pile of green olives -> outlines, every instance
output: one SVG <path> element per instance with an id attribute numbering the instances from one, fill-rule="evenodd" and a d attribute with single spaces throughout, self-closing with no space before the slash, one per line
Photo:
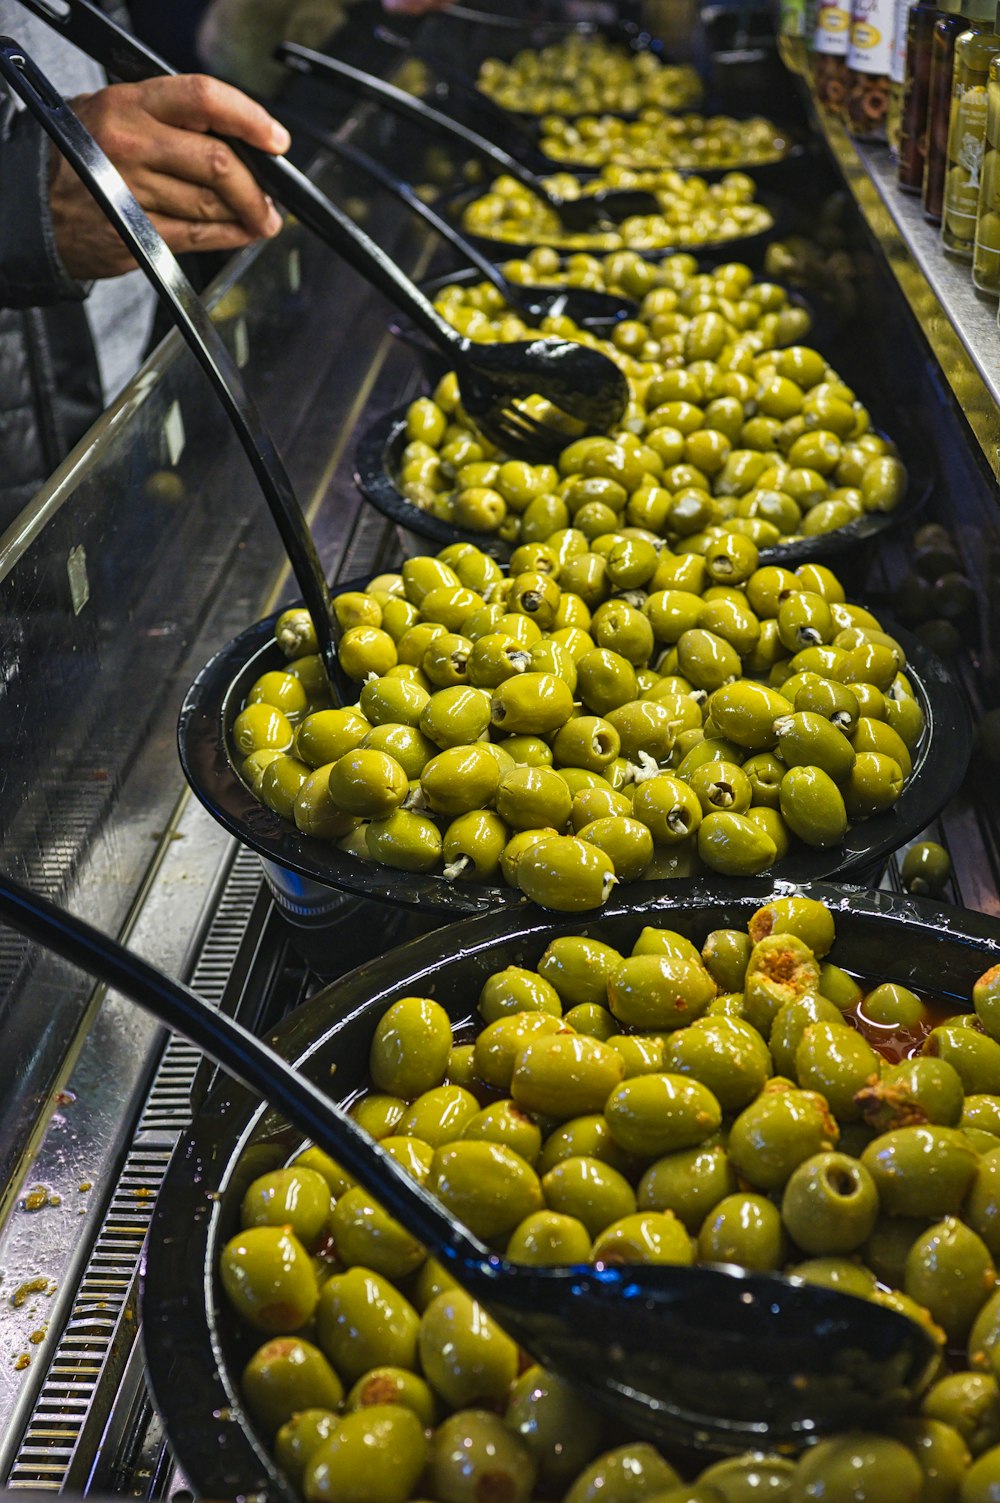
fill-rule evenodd
<path id="1" fill-rule="evenodd" d="M 668 542 L 675 551 L 701 553 L 725 536 L 744 536 L 764 551 L 792 541 L 834 533 L 869 514 L 894 512 L 906 495 L 907 471 L 890 440 L 872 431 L 870 413 L 816 350 L 797 345 L 753 353 L 747 338 L 735 335 L 720 312 L 695 315 L 682 338 L 691 357 L 684 366 L 649 368 L 613 343 L 605 344 L 629 379 L 631 397 L 616 433 L 568 440 L 556 463 L 509 468 L 511 462 L 485 440 L 463 410 L 455 374 L 443 377 L 431 397 L 417 398 L 407 410 L 406 439 L 394 478 L 402 495 L 416 507 L 466 531 L 495 533 L 506 542 L 539 542 L 570 525 L 591 536 L 626 525 L 639 527 Z M 471 338 L 484 337 L 490 315 L 442 298 L 448 316 Z M 546 415 L 542 399 L 527 399 L 526 408 Z M 502 475 L 527 477 L 513 489 Z M 719 349 L 718 359 L 700 352 Z"/>
<path id="2" fill-rule="evenodd" d="M 590 167 L 617 166 L 706 170 L 747 168 L 781 160 L 790 147 L 787 133 L 763 116 L 740 119 L 725 115 L 705 116 L 697 113 L 671 114 L 653 107 L 644 109 L 636 121 L 626 121 L 615 115 L 591 115 L 570 119 L 557 115 L 546 116 L 540 123 L 539 149 L 552 161 Z"/>
<path id="3" fill-rule="evenodd" d="M 697 249 L 743 239 L 769 230 L 774 222 L 770 209 L 756 200 L 754 179 L 734 171 L 713 184 L 698 176 L 685 177 L 670 169 L 638 170 L 620 167 L 604 167 L 599 176 L 584 181 L 570 173 L 555 173 L 545 178 L 546 185 L 563 200 L 588 196 L 603 187 L 650 189 L 657 196 L 659 213 L 631 216 L 605 230 L 568 231 L 552 208 L 522 183 L 507 174 L 496 178 L 486 192 L 473 199 L 462 212 L 462 228 L 470 234 L 515 245 L 546 245 L 561 249 L 603 251 L 622 249 L 650 252 L 668 248 Z"/>
<path id="4" fill-rule="evenodd" d="M 310 619 L 301 608 L 281 615 L 275 633 L 289 665 L 257 679 L 230 731 L 230 755 L 256 797 L 305 835 L 326 839 L 357 859 L 461 881 L 507 883 L 538 904 L 561 911 L 585 911 L 604 904 L 614 884 L 710 870 L 733 876 L 762 873 L 798 844 L 818 849 L 838 845 L 853 823 L 892 808 L 910 775 L 924 720 L 899 645 L 867 610 L 848 604 L 834 573 L 820 565 L 758 567 L 756 546 L 741 534 L 725 534 L 701 554 L 672 554 L 640 530 L 588 538 L 577 528 L 565 528 L 545 544 L 520 546 L 507 573 L 472 544 L 451 544 L 438 557 L 420 556 L 333 601 L 343 633 L 338 652 L 345 675 L 362 685 L 357 704 L 331 708 Z"/>
<path id="5" fill-rule="evenodd" d="M 242 1398 L 280 1466 L 309 1503 L 467 1503 L 561 1499 L 565 1503 L 740 1503 L 760 1497 L 816 1503 L 995 1503 L 1000 1479 L 1000 967 L 987 971 L 973 987 L 973 1012 L 954 1016 L 896 982 L 861 982 L 829 959 L 835 920 L 824 904 L 794 893 L 766 903 L 743 930 L 715 928 L 700 947 L 669 927 L 642 927 L 627 955 L 598 936 L 558 936 L 485 980 L 473 1023 L 458 1023 L 430 996 L 400 996 L 380 1017 L 370 1045 L 370 1089 L 351 1106 L 352 1117 L 462 1222 L 510 1260 L 531 1265 L 720 1262 L 793 1276 L 886 1306 L 921 1323 L 941 1349 L 939 1368 L 917 1407 L 886 1433 L 848 1431 L 793 1455 L 750 1453 L 694 1468 L 614 1426 L 562 1380 L 526 1359 L 512 1340 L 339 1165 L 313 1146 L 251 1183 L 242 1200 L 242 1228 L 222 1249 L 219 1275 L 231 1308 L 263 1343 L 243 1369 Z"/>
<path id="6" fill-rule="evenodd" d="M 702 95 L 702 83 L 694 67 L 663 64 L 650 52 L 633 53 L 612 45 L 600 37 L 572 36 L 539 49 L 523 49 L 508 63 L 494 57 L 482 62 L 477 81 L 479 88 L 502 107 L 522 113 L 535 114 L 611 111 L 633 113 L 649 105 L 672 111 L 696 106 Z"/>

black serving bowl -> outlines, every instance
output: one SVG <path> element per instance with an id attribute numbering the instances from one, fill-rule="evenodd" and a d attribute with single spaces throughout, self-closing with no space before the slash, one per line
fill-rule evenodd
<path id="1" fill-rule="evenodd" d="M 210 1093 L 194 1124 L 177 1148 L 160 1190 L 150 1230 L 143 1294 L 143 1332 L 153 1395 L 178 1458 L 198 1497 L 300 1501 L 275 1465 L 241 1398 L 239 1373 L 263 1338 L 243 1327 L 223 1299 L 217 1272 L 222 1245 L 239 1229 L 240 1199 L 251 1179 L 288 1161 L 301 1145 L 297 1133 L 242 1085 L 222 1079 Z M 712 927 L 744 928 L 755 910 L 789 885 L 762 880 L 744 884 L 713 879 L 710 883 L 676 883 L 669 893 L 647 894 L 641 903 L 611 904 L 599 915 L 557 919 L 532 907 L 473 919 L 449 928 L 446 947 L 434 933 L 368 963 L 321 992 L 283 1021 L 268 1040 L 308 1078 L 348 1103 L 366 1083 L 370 1042 L 378 1019 L 389 1004 L 405 995 L 433 995 L 458 1025 L 468 1021 L 487 975 L 510 964 L 533 966 L 553 936 L 574 933 L 594 935 L 627 950 L 646 923 L 670 926 L 700 943 Z M 834 911 L 838 937 L 830 958 L 859 976 L 916 986 L 958 1009 L 967 1008 L 974 980 L 1000 958 L 1000 927 L 995 920 L 920 900 L 855 889 L 819 885 L 805 889 Z"/>
<path id="2" fill-rule="evenodd" d="M 361 435 L 355 453 L 355 480 L 365 497 L 384 515 L 411 532 L 444 546 L 455 541 L 469 541 L 499 560 L 508 560 L 514 548 L 494 534 L 465 531 L 419 507 L 405 497 L 398 482 L 401 455 L 406 443 L 407 406 L 401 406 L 380 417 Z M 877 538 L 905 517 L 911 519 L 926 505 L 935 481 L 928 469 L 916 480 L 911 469 L 907 498 L 891 512 L 870 512 L 832 532 L 781 543 L 760 550 L 760 563 L 778 565 L 791 569 L 809 561 L 828 562 L 865 554 Z M 856 569 L 850 577 L 842 573 L 842 582 L 853 587 L 864 570 Z"/>
<path id="3" fill-rule="evenodd" d="M 694 246 L 674 245 L 648 250 L 632 248 L 644 259 L 657 262 L 677 253 L 691 254 L 708 266 L 736 259 L 753 267 L 760 266 L 770 243 L 783 235 L 792 221 L 792 209 L 787 201 L 771 193 L 758 194 L 756 201 L 770 211 L 772 222 L 768 227 L 752 234 Z M 487 191 L 487 185 L 464 187 L 442 194 L 433 206 L 454 224 L 478 249 L 491 258 L 499 261 L 526 254 L 537 244 L 549 244 L 544 241 L 512 242 L 478 234 L 465 228 L 461 220 L 468 205 Z M 608 251 L 582 246 L 579 250 L 599 255 Z M 572 248 L 556 246 L 561 253 L 573 254 Z"/>
<path id="4" fill-rule="evenodd" d="M 292 874 L 288 882 L 308 896 L 316 886 L 442 916 L 442 920 L 525 906 L 522 893 L 508 886 L 452 881 L 437 873 L 414 873 L 359 860 L 326 841 L 307 836 L 259 802 L 239 775 L 240 757 L 231 744 L 231 729 L 253 683 L 265 672 L 286 665 L 274 638 L 275 615 L 248 628 L 210 659 L 187 692 L 179 717 L 178 740 L 182 768 L 195 794 L 220 823 L 271 866 Z M 913 773 L 894 809 L 853 826 L 842 843 L 822 850 L 802 846 L 772 868 L 771 877 L 796 883 L 826 879 L 876 881 L 890 854 L 928 825 L 961 786 L 971 752 L 971 725 L 964 694 L 948 667 L 906 632 L 895 630 L 908 658 L 906 670 L 924 714 L 924 731 L 913 757 Z M 669 895 L 676 880 L 628 884 L 621 905 L 638 905 L 657 893 Z M 363 588 L 363 583 L 347 583 L 342 589 Z"/>
<path id="5" fill-rule="evenodd" d="M 752 177 L 765 188 L 774 189 L 797 179 L 810 154 L 804 142 L 790 138 L 785 152 L 780 156 L 764 162 L 747 162 L 709 167 L 695 166 L 676 166 L 668 160 L 651 164 L 637 164 L 635 171 L 673 169 L 684 175 L 696 175 L 709 182 L 718 181 L 731 172 L 739 172 Z M 558 172 L 569 172 L 583 178 L 594 176 L 601 170 L 592 164 L 549 157 L 538 148 L 543 167 L 543 176 Z M 695 112 L 706 115 L 724 112 L 709 111 L 700 106 L 688 111 L 676 111 L 680 114 Z M 616 114 L 611 111 L 600 111 L 602 115 Z M 631 169 L 632 163 L 614 164 L 623 165 Z M 620 119 L 635 118 L 615 115 Z"/>
<path id="6" fill-rule="evenodd" d="M 394 335 L 418 353 L 422 370 L 430 382 L 435 383 L 453 366 L 446 355 L 400 314 L 390 317 L 389 329 Z M 785 286 L 784 290 L 791 305 L 807 313 L 810 320 L 810 328 L 804 338 L 813 347 L 821 350 L 837 336 L 837 321 L 829 305 L 821 302 L 818 306 L 799 290 Z M 486 281 L 477 267 L 461 266 L 452 271 L 439 274 L 422 282 L 419 289 L 432 301 L 449 285 L 475 286 Z M 559 291 L 558 283 L 552 283 L 550 291 Z M 708 267 L 706 263 L 698 268 L 700 272 Z"/>

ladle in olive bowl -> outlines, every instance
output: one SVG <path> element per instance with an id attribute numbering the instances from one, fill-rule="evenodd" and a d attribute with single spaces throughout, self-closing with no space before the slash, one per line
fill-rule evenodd
<path id="1" fill-rule="evenodd" d="M 597 229 L 633 216 L 658 214 L 661 208 L 655 195 L 647 190 L 624 188 L 602 188 L 576 198 L 564 198 L 555 193 L 544 180 L 487 138 L 384 80 L 332 57 L 297 43 L 285 42 L 276 49 L 275 57 L 292 69 L 334 85 L 339 85 L 374 101 L 438 133 L 452 137 L 500 170 L 516 179 L 547 204 L 569 234 Z"/>
<path id="2" fill-rule="evenodd" d="M 628 402 L 628 382 L 608 356 L 575 342 L 552 338 L 500 344 L 479 344 L 457 333 L 393 260 L 289 161 L 230 140 L 229 144 L 261 184 L 400 310 L 447 356 L 457 376 L 464 409 L 490 440 L 517 457 L 537 461 L 552 460 L 581 429 L 605 433 L 619 420 Z M 119 77 L 134 81 L 171 73 L 169 66 L 86 0 L 25 0 L 25 6 Z M 52 135 L 61 121 L 76 134 L 83 157 L 98 149 L 67 108 L 50 115 L 62 101 L 47 84 L 37 99 L 23 76 L 15 78 L 18 66 L 9 59 L 4 73 Z M 528 410 L 527 399 L 541 398 L 574 422 L 570 432 L 555 414 Z M 11 45 L 12 58 L 23 57 L 23 50 Z"/>
<path id="3" fill-rule="evenodd" d="M 700 1448 L 737 1450 L 754 1443 L 799 1445 L 831 1429 L 874 1422 L 898 1409 L 919 1390 L 935 1358 L 934 1344 L 922 1328 L 902 1315 L 848 1295 L 788 1279 L 724 1267 L 621 1265 L 534 1267 L 508 1262 L 475 1237 L 327 1096 L 249 1031 L 98 930 L 3 875 L 0 879 L 0 920 L 116 989 L 185 1037 L 286 1116 L 293 1126 L 331 1155 L 401 1223 L 534 1359 L 564 1378 L 592 1402 L 640 1434 Z"/>
<path id="4" fill-rule="evenodd" d="M 282 118 L 290 127 L 310 137 L 372 178 L 420 217 L 439 235 L 450 243 L 474 269 L 499 291 L 507 304 L 530 320 L 536 321 L 564 315 L 596 337 L 609 337 L 620 320 L 638 318 L 638 305 L 632 300 L 606 291 L 569 285 L 542 286 L 509 281 L 497 264 L 490 260 L 446 218 L 422 200 L 416 189 L 366 152 L 328 132 L 316 127 L 308 120 L 283 109 Z"/>

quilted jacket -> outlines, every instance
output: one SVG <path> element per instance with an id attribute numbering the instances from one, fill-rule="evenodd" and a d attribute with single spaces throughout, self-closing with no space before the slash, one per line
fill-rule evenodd
<path id="1" fill-rule="evenodd" d="M 4 84 L 0 82 L 0 533 L 6 529 L 55 467 L 95 421 L 103 406 L 98 365 L 83 307 L 87 289 L 68 277 L 57 258 L 48 210 L 49 140 L 25 111 L 16 111 Z M 121 18 L 122 12 L 111 4 L 104 7 Z"/>

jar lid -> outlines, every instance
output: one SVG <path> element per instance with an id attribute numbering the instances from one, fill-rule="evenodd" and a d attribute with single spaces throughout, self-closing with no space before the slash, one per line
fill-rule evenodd
<path id="1" fill-rule="evenodd" d="M 964 19 L 975 22 L 994 22 L 997 12 L 997 0 L 961 0 L 960 7 L 960 14 Z"/>

